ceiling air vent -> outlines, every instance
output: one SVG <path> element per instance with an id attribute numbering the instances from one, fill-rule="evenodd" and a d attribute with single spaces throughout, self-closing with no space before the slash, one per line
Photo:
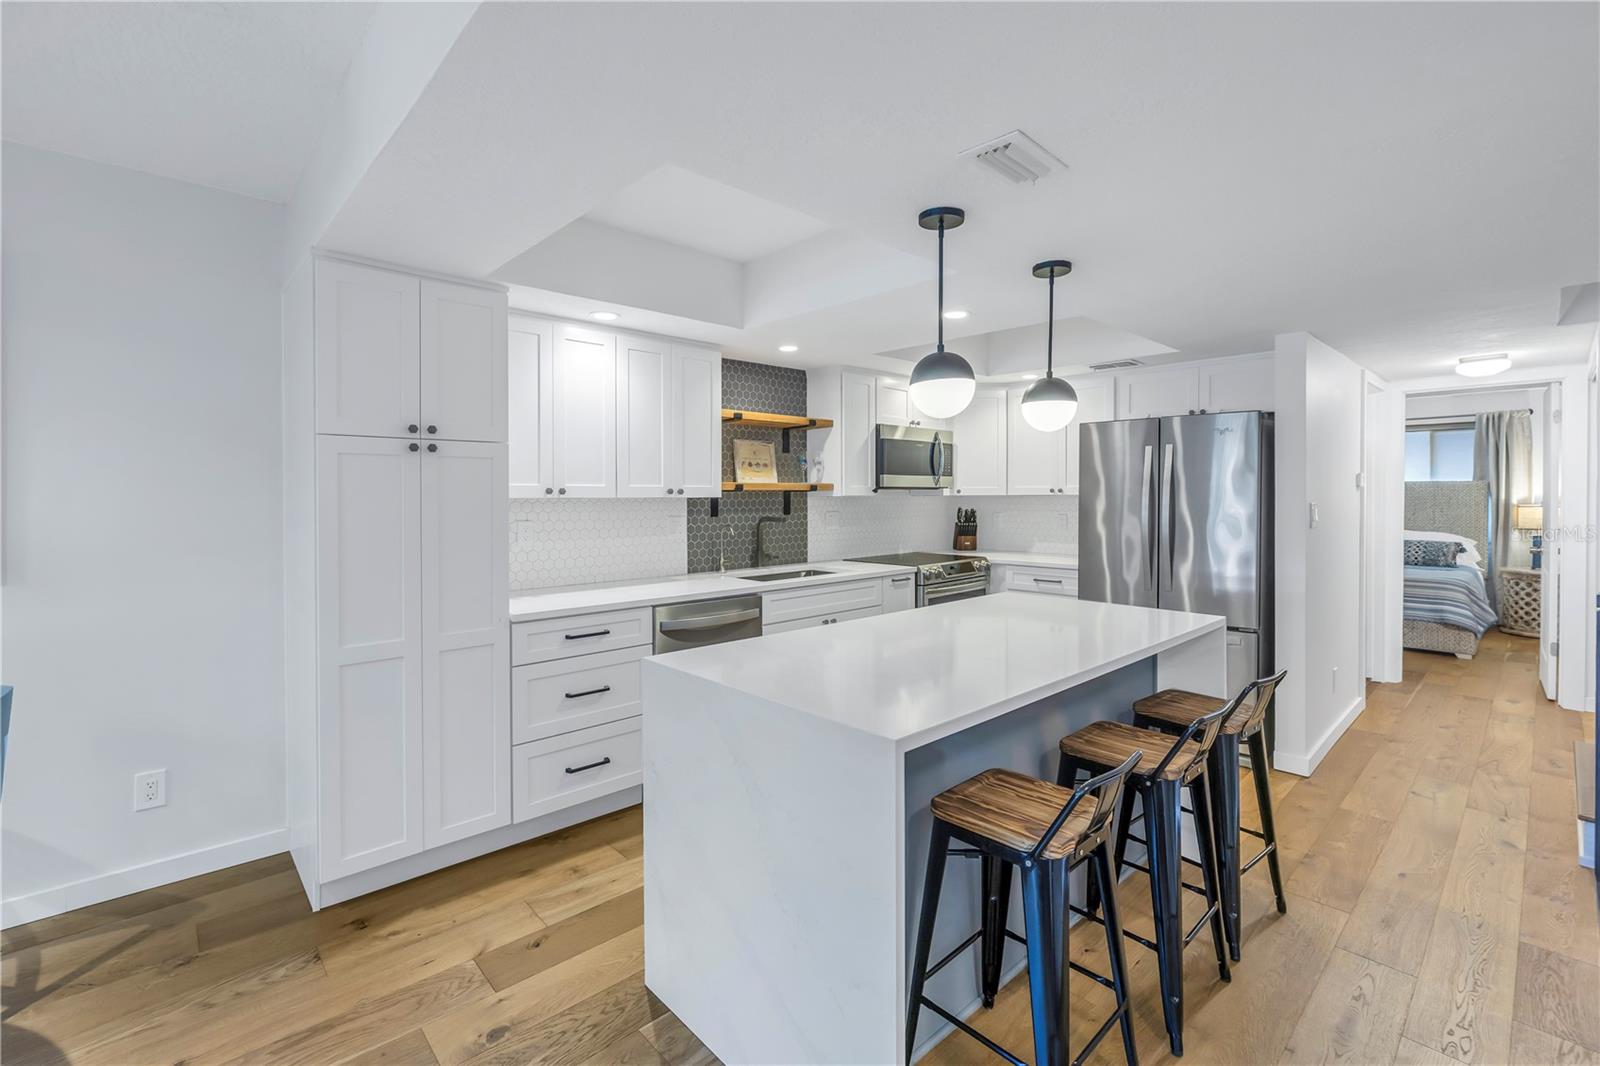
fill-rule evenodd
<path id="1" fill-rule="evenodd" d="M 1020 130 L 1015 130 L 962 152 L 960 156 L 972 160 L 983 168 L 1015 185 L 1032 184 L 1056 170 L 1065 169 L 1065 164 Z"/>
<path id="2" fill-rule="evenodd" d="M 1144 364 L 1136 360 L 1128 359 L 1095 364 L 1091 364 L 1089 369 L 1095 372 L 1129 368 L 1142 366 Z"/>

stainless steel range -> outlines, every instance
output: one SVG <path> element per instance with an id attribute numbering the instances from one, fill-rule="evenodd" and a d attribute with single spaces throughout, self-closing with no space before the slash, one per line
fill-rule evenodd
<path id="1" fill-rule="evenodd" d="M 990 563 L 985 557 L 923 552 L 910 552 L 897 554 L 859 558 L 850 561 L 912 567 L 916 570 L 916 606 L 920 607 L 985 595 L 989 585 Z"/>

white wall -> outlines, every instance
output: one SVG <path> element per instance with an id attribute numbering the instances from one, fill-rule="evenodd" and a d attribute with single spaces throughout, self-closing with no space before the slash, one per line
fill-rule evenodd
<path id="1" fill-rule="evenodd" d="M 280 456 L 278 268 L 284 209 L 260 201 L 8 144 L 4 146 L 4 615 L 0 638 L 0 674 L 17 688 L 5 783 L 3 920 L 9 925 L 284 849 L 283 727 L 280 678 Z M 160 768 L 168 770 L 168 806 L 134 814 L 133 773 Z"/>
<path id="2" fill-rule="evenodd" d="M 1307 333 L 1276 337 L 1276 664 L 1289 673 L 1277 696 L 1275 763 L 1289 772 L 1309 774 L 1364 706 L 1365 681 L 1360 666 L 1360 558 L 1362 507 L 1356 479 L 1361 469 L 1362 368 Z M 1317 509 L 1317 525 L 1309 524 L 1312 505 Z"/>

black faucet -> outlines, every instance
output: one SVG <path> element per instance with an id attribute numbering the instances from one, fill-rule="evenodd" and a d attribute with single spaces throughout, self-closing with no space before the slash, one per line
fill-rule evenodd
<path id="1" fill-rule="evenodd" d="M 758 567 L 775 564 L 780 562 L 776 552 L 769 551 L 767 547 L 767 539 L 765 531 L 768 523 L 782 523 L 785 519 L 775 516 L 759 516 L 756 525 L 755 534 L 754 557 L 753 566 Z"/>

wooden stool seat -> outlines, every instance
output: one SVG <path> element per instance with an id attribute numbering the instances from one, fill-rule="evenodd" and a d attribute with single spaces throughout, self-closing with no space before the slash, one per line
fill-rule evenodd
<path id="1" fill-rule="evenodd" d="M 1167 689 L 1137 701 L 1133 706 L 1136 717 L 1155 719 L 1182 728 L 1199 718 L 1224 706 L 1227 700 L 1176 689 Z M 1239 734 L 1250 723 L 1254 700 L 1247 700 L 1236 712 L 1225 719 L 1219 731 L 1226 735 Z"/>
<path id="2" fill-rule="evenodd" d="M 1097 721 L 1062 738 L 1059 749 L 1065 756 L 1098 766 L 1116 766 L 1136 752 L 1143 757 L 1129 775 L 1137 778 L 1145 777 L 1158 766 L 1173 746 L 1173 737 L 1158 731 L 1112 721 Z M 1186 742 L 1176 757 L 1172 758 L 1160 773 L 1163 780 L 1179 780 L 1187 772 L 1192 777 L 1204 769 L 1204 761 L 1198 758 L 1202 750 L 1199 744 L 1191 740 Z"/>
<path id="3" fill-rule="evenodd" d="M 991 768 L 935 796 L 931 802 L 932 813 L 945 822 L 1023 853 L 1037 844 L 1071 796 L 1073 790 L 1008 770 Z M 1074 809 L 1041 855 L 1048 862 L 1073 856 L 1097 809 L 1095 798 L 1087 795 Z"/>

